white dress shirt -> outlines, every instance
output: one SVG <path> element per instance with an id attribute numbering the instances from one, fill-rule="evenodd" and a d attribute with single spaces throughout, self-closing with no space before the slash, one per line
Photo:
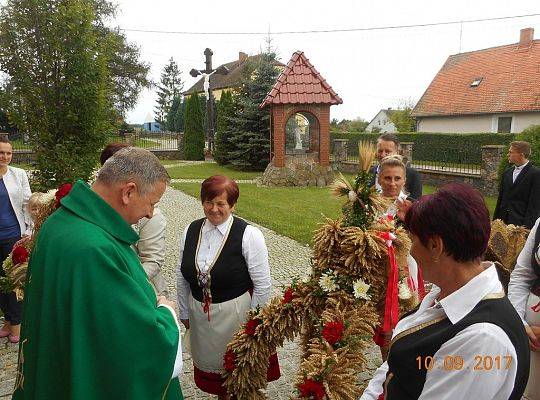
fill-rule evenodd
<path id="1" fill-rule="evenodd" d="M 525 317 L 528 298 L 531 292 L 532 285 L 537 278 L 537 276 L 531 265 L 531 261 L 535 238 L 536 233 L 540 222 L 540 217 L 531 230 L 524 246 L 517 259 L 515 267 L 511 274 L 508 290 L 508 298 L 525 324 Z"/>
<path id="2" fill-rule="evenodd" d="M 499 326 L 489 323 L 478 323 L 469 326 L 441 346 L 434 356 L 435 363 L 433 368 L 427 371 L 425 384 L 419 400 L 448 400 L 465 399 L 488 400 L 507 400 L 513 390 L 517 369 L 517 357 L 515 349 L 507 335 Z M 462 287 L 440 301 L 435 301 L 441 289 L 434 285 L 432 290 L 426 295 L 417 312 L 399 321 L 393 333 L 393 337 L 414 326 L 446 316 L 453 325 L 459 322 L 488 294 L 503 293 L 503 288 L 498 278 L 495 266 L 491 266 L 475 277 Z M 389 365 L 385 361 L 376 371 L 360 400 L 375 400 L 383 391 L 383 385 Z M 477 371 L 473 370 L 476 355 L 493 357 L 500 356 L 503 360 L 506 355 L 512 357 L 509 369 L 499 368 Z M 446 356 L 462 356 L 465 367 L 460 370 L 447 370 L 440 368 Z"/>
<path id="3" fill-rule="evenodd" d="M 247 225 L 242 240 L 242 254 L 246 262 L 249 274 L 253 284 L 253 292 L 251 302 L 251 308 L 256 308 L 257 305 L 264 305 L 269 299 L 271 292 L 271 280 L 267 249 L 262 232 L 257 228 L 251 225 Z M 232 213 L 225 222 L 216 227 L 207 220 L 204 221 L 197 259 L 198 265 L 202 272 L 206 272 L 215 259 L 225 237 L 230 225 L 233 221 Z M 187 233 L 189 226 L 185 228 L 179 251 L 179 262 L 177 270 L 177 291 L 180 319 L 188 319 L 188 301 L 191 290 L 188 282 L 183 276 L 181 272 L 181 265 Z"/>
<path id="4" fill-rule="evenodd" d="M 519 175 L 523 169 L 529 162 L 528 160 L 527 162 L 520 166 L 515 165 L 513 172 L 513 182 L 514 184 L 516 180 Z"/>

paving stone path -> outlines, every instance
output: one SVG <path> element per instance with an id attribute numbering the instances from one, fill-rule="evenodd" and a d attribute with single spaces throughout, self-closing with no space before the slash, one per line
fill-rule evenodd
<path id="1" fill-rule="evenodd" d="M 160 203 L 160 207 L 167 219 L 167 244 L 166 267 L 163 272 L 169 288 L 169 298 L 176 299 L 176 268 L 178 261 L 178 247 L 181 235 L 185 227 L 193 220 L 204 216 L 199 200 L 169 187 Z M 304 275 L 306 268 L 310 265 L 311 249 L 289 238 L 280 235 L 266 228 L 259 226 L 265 237 L 269 252 L 274 294 L 278 294 L 284 286 L 288 285 L 294 277 L 300 277 Z M 282 375 L 278 381 L 270 383 L 267 390 L 269 399 L 283 400 L 288 399 L 293 391 L 294 379 L 299 365 L 299 349 L 296 341 L 286 343 L 284 347 L 278 350 Z M 17 357 L 17 346 L 5 343 L 5 339 L 1 339 L 0 346 L 0 362 L 3 367 L 0 373 L 0 400 L 8 400 L 12 389 L 15 377 Z M 198 400 L 216 398 L 207 395 L 196 388 L 192 376 L 193 367 L 191 359 L 188 354 L 184 354 L 184 368 L 180 378 L 184 394 L 186 400 Z M 380 363 L 380 356 L 376 347 L 370 347 L 367 352 L 369 367 L 359 378 L 361 384 L 365 383 Z"/>

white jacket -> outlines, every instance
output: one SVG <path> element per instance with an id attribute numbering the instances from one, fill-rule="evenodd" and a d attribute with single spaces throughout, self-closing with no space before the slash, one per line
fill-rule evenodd
<path id="1" fill-rule="evenodd" d="M 143 267 L 157 295 L 162 295 L 167 297 L 168 293 L 167 289 L 167 285 L 161 270 L 165 264 L 165 238 L 166 220 L 160 209 L 155 207 L 152 219 L 143 218 L 136 224 L 132 226 L 139 235 L 140 239 L 134 246 Z"/>
<path id="2" fill-rule="evenodd" d="M 31 232 L 32 222 L 31 217 L 27 209 L 27 205 L 31 192 L 28 177 L 25 170 L 19 168 L 8 166 L 7 171 L 3 178 L 9 197 L 12 206 L 20 227 L 21 235 L 29 235 Z"/>

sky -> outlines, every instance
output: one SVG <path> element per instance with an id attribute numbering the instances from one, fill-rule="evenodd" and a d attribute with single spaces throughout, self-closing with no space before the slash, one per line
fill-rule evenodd
<path id="1" fill-rule="evenodd" d="M 191 68 L 204 69 L 204 49 L 208 47 L 213 50 L 213 66 L 236 60 L 240 51 L 253 55 L 266 48 L 266 39 L 270 38 L 281 62 L 287 64 L 294 51 L 301 50 L 343 100 L 343 104 L 331 107 L 331 118 L 348 119 L 362 118 L 370 121 L 381 108 L 396 108 L 405 103 L 415 103 L 422 95 L 449 55 L 518 42 L 520 29 L 530 27 L 535 28 L 535 38 L 540 40 L 540 15 L 521 18 L 406 28 L 327 33 L 283 34 L 279 32 L 368 28 L 452 22 L 523 15 L 540 13 L 540 0 L 488 1 L 458 0 L 449 1 L 391 0 L 382 1 L 340 0 L 329 1 L 311 0 L 238 1 L 118 0 L 119 12 L 112 24 L 123 29 L 128 41 L 139 46 L 142 60 L 151 65 L 150 78 L 157 83 L 164 67 L 171 57 L 178 63 L 187 90 L 196 80 L 189 75 Z M 129 123 L 143 123 L 149 112 L 152 117 L 156 99 L 155 89 L 142 90 L 137 106 L 126 115 Z M 177 34 L 169 32 L 221 32 L 217 35 Z M 133 30 L 166 31 L 170 33 L 137 32 Z M 232 32 L 251 32 L 243 35 L 224 34 Z"/>

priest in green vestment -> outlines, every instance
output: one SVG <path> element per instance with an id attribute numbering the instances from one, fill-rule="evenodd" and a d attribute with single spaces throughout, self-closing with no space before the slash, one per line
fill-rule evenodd
<path id="1" fill-rule="evenodd" d="M 61 206 L 44 223 L 38 235 L 30 260 L 26 287 L 17 379 L 13 399 L 69 400 L 178 400 L 183 398 L 178 378 L 182 364 L 178 321 L 172 303 L 164 298 L 157 298 L 131 245 L 139 239 L 130 225 L 144 217 L 151 218 L 154 206 L 160 200 L 170 179 L 166 171 L 154 155 L 143 149 L 127 148 L 118 152 L 103 166 L 93 187 L 81 181 L 76 182 L 69 194 L 61 200 Z"/>

